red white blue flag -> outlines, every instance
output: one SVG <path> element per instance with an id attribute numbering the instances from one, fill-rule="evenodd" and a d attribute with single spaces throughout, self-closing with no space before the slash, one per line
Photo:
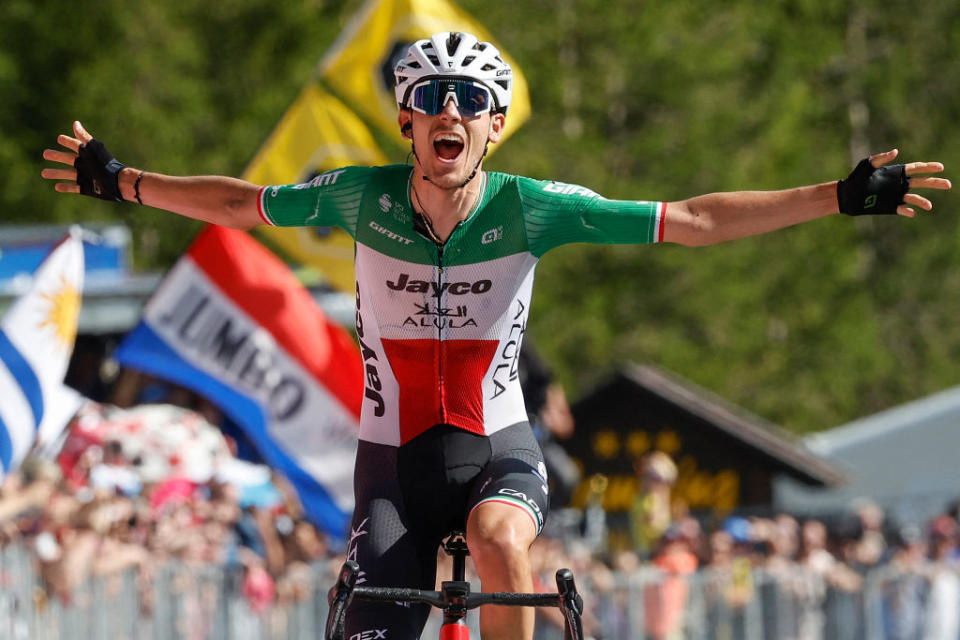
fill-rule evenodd
<path id="1" fill-rule="evenodd" d="M 114 353 L 120 363 L 202 393 L 243 429 L 267 464 L 283 473 L 295 487 L 310 520 L 337 538 L 344 537 L 353 507 L 352 480 L 363 386 L 361 355 L 352 338 L 343 328 L 329 323 L 313 299 L 284 263 L 244 232 L 211 225 L 202 232 L 161 283 L 146 306 L 141 321 Z"/>

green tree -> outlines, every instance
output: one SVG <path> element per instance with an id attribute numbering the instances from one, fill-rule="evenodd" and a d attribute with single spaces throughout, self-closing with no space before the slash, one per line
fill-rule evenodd
<path id="1" fill-rule="evenodd" d="M 530 82 L 534 116 L 488 163 L 494 169 L 583 184 L 611 198 L 674 200 L 712 191 L 781 188 L 842 178 L 860 155 L 899 145 L 906 159 L 941 159 L 949 168 L 960 166 L 960 57 L 960 4 L 942 3 L 729 0 L 725 3 L 544 0 L 515 3 L 462 0 L 462 5 L 488 27 L 518 62 Z M 960 374 L 958 195 L 936 194 L 936 212 L 919 220 L 830 218 L 757 238 L 701 249 L 677 247 L 564 247 L 541 263 L 529 334 L 556 368 L 573 397 L 626 360 L 664 366 L 785 427 L 800 431 L 825 428 L 957 384 Z M 133 229 L 137 266 L 162 269 L 177 259 L 199 225 L 149 209 L 57 196 L 39 176 L 42 151 L 77 118 L 129 164 L 172 173 L 241 173 L 354 12 L 361 0 L 140 3 L 7 0 L 0 4 L 0 202 L 4 222 L 123 221 Z M 391 158 L 403 162 L 407 150 L 394 147 Z"/>

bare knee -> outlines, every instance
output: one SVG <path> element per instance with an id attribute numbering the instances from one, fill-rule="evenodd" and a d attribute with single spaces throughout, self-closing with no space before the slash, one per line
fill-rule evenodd
<path id="1" fill-rule="evenodd" d="M 527 552 L 536 535 L 536 528 L 524 512 L 513 507 L 498 505 L 488 505 L 482 504 L 472 513 L 468 522 L 468 533 L 467 537 L 471 555 L 477 563 L 482 564 L 489 562 L 511 562 L 519 558 L 526 558 Z"/>

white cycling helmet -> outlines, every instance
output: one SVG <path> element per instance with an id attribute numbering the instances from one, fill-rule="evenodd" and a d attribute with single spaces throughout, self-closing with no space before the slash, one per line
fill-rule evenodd
<path id="1" fill-rule="evenodd" d="M 512 69 L 501 57 L 498 49 L 488 42 L 480 42 L 471 34 L 459 32 L 443 32 L 432 35 L 429 39 L 419 40 L 410 45 L 405 56 L 397 63 L 394 70 L 396 80 L 395 93 L 399 108 L 408 108 L 413 86 L 422 80 L 433 77 L 456 77 L 465 78 L 481 83 L 491 91 L 496 111 L 505 114 L 511 102 L 513 79 Z"/>

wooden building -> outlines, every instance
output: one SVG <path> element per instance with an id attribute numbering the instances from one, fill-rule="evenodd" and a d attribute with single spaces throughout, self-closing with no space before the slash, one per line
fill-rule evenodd
<path id="1" fill-rule="evenodd" d="M 844 476 L 835 465 L 816 455 L 782 429 L 735 406 L 712 393 L 663 370 L 649 366 L 626 366 L 571 406 L 576 422 L 575 436 L 561 443 L 582 469 L 582 480 L 570 503 L 582 507 L 589 499 L 601 499 L 605 510 L 612 515 L 628 512 L 639 487 L 635 464 L 644 454 L 657 450 L 668 453 L 678 467 L 678 475 L 671 498 L 682 500 L 693 513 L 724 515 L 735 511 L 742 513 L 762 513 L 771 509 L 775 477 L 788 476 L 810 486 L 831 487 L 844 483 Z M 599 489 L 605 489 L 602 496 L 595 495 Z M 607 480 L 598 482 L 600 473 Z"/>

